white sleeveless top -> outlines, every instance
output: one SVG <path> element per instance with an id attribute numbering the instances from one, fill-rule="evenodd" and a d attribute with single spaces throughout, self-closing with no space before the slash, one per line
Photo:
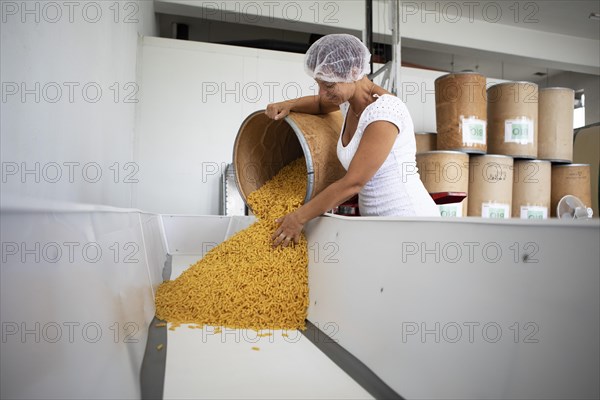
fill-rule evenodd
<path id="1" fill-rule="evenodd" d="M 347 170 L 358 148 L 364 132 L 368 125 L 375 121 L 388 121 L 394 124 L 399 129 L 399 133 L 387 158 L 376 173 L 359 192 L 359 211 L 362 216 L 440 216 L 438 208 L 420 180 L 415 160 L 416 146 L 413 122 L 405 104 L 396 96 L 385 94 L 381 96 L 374 95 L 378 99 L 366 107 L 360 117 L 357 128 L 351 140 L 345 148 L 342 143 L 342 136 L 349 106 L 348 102 L 340 104 L 344 122 L 337 145 L 337 155 L 343 167 Z"/>

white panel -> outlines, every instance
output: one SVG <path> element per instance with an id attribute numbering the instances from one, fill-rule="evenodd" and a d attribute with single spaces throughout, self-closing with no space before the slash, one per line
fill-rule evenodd
<path id="1" fill-rule="evenodd" d="M 213 247 L 222 242 L 230 233 L 247 227 L 254 221 L 254 217 L 237 217 L 233 218 L 228 216 L 192 216 L 170 215 L 162 215 L 168 247 L 169 254 L 177 255 L 204 254 Z"/>
<path id="2" fill-rule="evenodd" d="M 1 384 L 2 398 L 88 398 L 92 396 L 104 398 L 140 398 L 139 373 L 147 336 L 147 327 L 154 314 L 154 302 L 148 267 L 155 268 L 163 262 L 145 244 L 162 248 L 160 235 L 156 236 L 156 216 L 143 216 L 146 226 L 142 237 L 141 216 L 136 212 L 84 212 L 38 211 L 2 211 L 2 258 L 0 283 L 2 328 L 1 357 Z"/>
<path id="3" fill-rule="evenodd" d="M 548 220 L 535 223 L 517 220 L 491 222 L 476 218 L 444 220 L 399 218 L 395 219 L 336 217 L 318 218 L 308 225 L 310 302 L 309 319 L 323 327 L 327 324 L 341 345 L 361 360 L 402 396 L 409 398 L 597 398 L 599 394 L 600 356 L 599 342 L 600 290 L 598 286 L 600 258 L 600 227 L 599 222 Z"/>
<path id="4" fill-rule="evenodd" d="M 146 255 L 148 262 L 148 271 L 150 284 L 153 290 L 154 295 L 155 289 L 163 280 L 162 273 L 167 253 L 167 248 L 162 227 L 162 223 L 161 216 L 148 214 L 139 214 L 140 224 L 142 231 L 143 248 L 145 249 Z"/>
<path id="5" fill-rule="evenodd" d="M 204 254 L 190 254 L 188 255 L 176 255 L 172 257 L 170 280 L 174 280 L 178 277 L 191 266 L 203 258 Z"/>

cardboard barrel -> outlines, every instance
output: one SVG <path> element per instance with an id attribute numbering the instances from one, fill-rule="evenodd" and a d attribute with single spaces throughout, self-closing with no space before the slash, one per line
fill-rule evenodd
<path id="1" fill-rule="evenodd" d="M 435 81 L 436 119 L 438 137 L 437 144 L 437 150 L 455 150 L 477 154 L 485 154 L 487 150 L 487 136 L 486 132 L 487 116 L 487 105 L 486 78 L 482 75 L 475 73 L 454 73 L 439 77 Z"/>
<path id="2" fill-rule="evenodd" d="M 415 132 L 416 149 L 416 153 L 422 153 L 430 151 L 435 151 L 437 148 L 437 133 L 431 132 Z"/>
<path id="3" fill-rule="evenodd" d="M 530 219 L 546 219 L 550 217 L 551 195 L 551 162 L 542 160 L 515 160 L 513 173 L 514 177 L 513 186 L 512 213 L 513 218 Z"/>
<path id="4" fill-rule="evenodd" d="M 478 216 L 486 218 L 510 218 L 512 209 L 513 165 L 513 157 L 502 155 L 474 155 L 470 157 L 469 174 L 469 189 L 468 216 Z"/>
<path id="5" fill-rule="evenodd" d="M 246 118 L 239 130 L 234 144 L 233 157 L 237 187 L 246 205 L 248 195 L 260 187 L 279 172 L 283 167 L 298 158 L 304 156 L 306 160 L 307 172 L 307 187 L 304 202 L 308 201 L 330 184 L 343 176 L 345 172 L 337 157 L 336 148 L 342 122 L 342 117 L 339 111 L 323 115 L 314 115 L 291 112 L 285 119 L 276 121 L 269 118 L 261 111 L 257 111 Z"/>
<path id="6" fill-rule="evenodd" d="M 573 130 L 574 108 L 574 90 L 567 88 L 563 88 L 553 87 L 539 90 L 539 135 L 538 158 L 555 162 L 571 163 L 573 160 Z"/>
<path id="7" fill-rule="evenodd" d="M 420 153 L 416 155 L 416 162 L 420 178 L 429 193 L 453 192 L 468 193 L 469 180 L 468 177 L 469 156 L 465 153 L 454 151 L 430 151 L 428 152 Z M 459 217 L 467 215 L 467 211 L 468 197 L 459 203 L 455 203 L 439 205 L 440 213 L 443 217 L 448 216 L 455 216 Z"/>
<path id="8" fill-rule="evenodd" d="M 487 91 L 488 105 L 487 109 L 488 127 L 488 153 L 506 155 L 518 158 L 536 159 L 538 151 L 538 85 L 528 82 L 505 82 L 490 87 Z"/>
<path id="9" fill-rule="evenodd" d="M 560 165 L 552 165 L 551 188 L 551 212 L 553 217 L 557 217 L 556 208 L 561 198 L 566 195 L 572 195 L 578 198 L 584 203 L 586 207 L 592 207 L 591 186 L 590 174 L 591 172 L 590 164 L 568 164 Z"/>

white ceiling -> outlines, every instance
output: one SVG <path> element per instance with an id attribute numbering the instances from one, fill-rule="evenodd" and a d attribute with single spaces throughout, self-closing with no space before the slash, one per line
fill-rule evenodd
<path id="1" fill-rule="evenodd" d="M 503 13 L 498 23 L 529 29 L 600 40 L 600 21 L 588 18 L 591 12 L 600 12 L 600 0 L 572 0 L 564 1 L 554 0 L 530 1 L 506 1 L 501 1 Z M 476 2 L 481 9 L 485 8 L 487 3 L 499 3 L 498 1 L 480 0 Z M 482 12 L 476 12 L 472 15 L 477 19 L 482 19 Z M 515 3 L 519 3 L 519 7 L 515 7 Z M 492 15 L 493 9 L 489 8 Z M 518 13 L 514 12 L 518 9 Z"/>
<path id="2" fill-rule="evenodd" d="M 539 0 L 535 1 L 525 0 L 489 0 L 467 1 L 451 1 L 429 0 L 413 1 L 401 0 L 404 11 L 414 11 L 414 7 L 430 11 L 436 10 L 442 14 L 455 15 L 458 11 L 462 17 L 488 21 L 492 20 L 496 23 L 520 27 L 520 28 L 536 30 L 592 39 L 600 40 L 600 21 L 589 19 L 590 12 L 600 13 L 600 0 Z M 387 3 L 391 0 L 373 0 L 380 3 Z"/>
<path id="3" fill-rule="evenodd" d="M 486 9 L 490 18 L 496 19 L 496 10 L 501 10 L 501 16 L 497 23 L 515 26 L 520 28 L 554 33 L 591 39 L 600 40 L 600 21 L 588 18 L 591 12 L 600 12 L 600 0 L 574 0 L 564 1 L 554 0 L 530 1 L 499 1 L 481 0 L 474 2 L 449 2 L 427 0 L 416 2 L 404 2 L 405 6 L 409 4 L 416 4 L 422 9 L 433 10 L 437 7 L 451 15 L 456 8 L 449 4 L 458 4 L 464 17 L 468 15 L 470 6 L 473 11 L 473 18 L 484 20 L 482 10 Z M 453 72 L 469 70 L 479 72 L 487 76 L 503 79 L 542 82 L 564 71 L 549 69 L 543 63 L 527 62 L 509 62 L 490 55 L 464 49 L 456 52 L 435 50 L 414 46 L 404 41 L 402 51 L 402 61 L 429 68 Z M 548 76 L 539 76 L 535 73 L 544 73 Z"/>
<path id="4" fill-rule="evenodd" d="M 549 77 L 557 74 L 563 71 L 547 69 L 544 65 L 529 65 L 513 63 L 494 59 L 487 59 L 483 57 L 468 56 L 404 47 L 402 49 L 402 57 L 403 63 L 414 64 L 417 66 L 451 72 L 472 71 L 479 72 L 486 76 L 501 79 L 523 81 L 534 81 L 545 80 L 547 76 L 540 76 L 534 74 L 538 73 L 545 73 Z"/>

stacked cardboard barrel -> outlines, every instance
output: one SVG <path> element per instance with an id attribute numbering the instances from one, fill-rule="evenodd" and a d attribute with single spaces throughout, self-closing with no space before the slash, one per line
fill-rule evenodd
<path id="1" fill-rule="evenodd" d="M 557 202 L 566 194 L 576 195 L 586 206 L 591 207 L 590 165 L 573 163 L 573 130 L 574 90 L 566 88 L 540 88 L 533 82 L 508 82 L 487 86 L 485 77 L 477 73 L 451 73 L 438 78 L 435 83 L 437 134 L 417 133 L 417 163 L 421 179 L 430 193 L 449 192 L 466 192 L 468 196 L 459 204 L 440 205 L 441 216 L 477 216 L 491 218 L 545 219 L 556 215 Z"/>

